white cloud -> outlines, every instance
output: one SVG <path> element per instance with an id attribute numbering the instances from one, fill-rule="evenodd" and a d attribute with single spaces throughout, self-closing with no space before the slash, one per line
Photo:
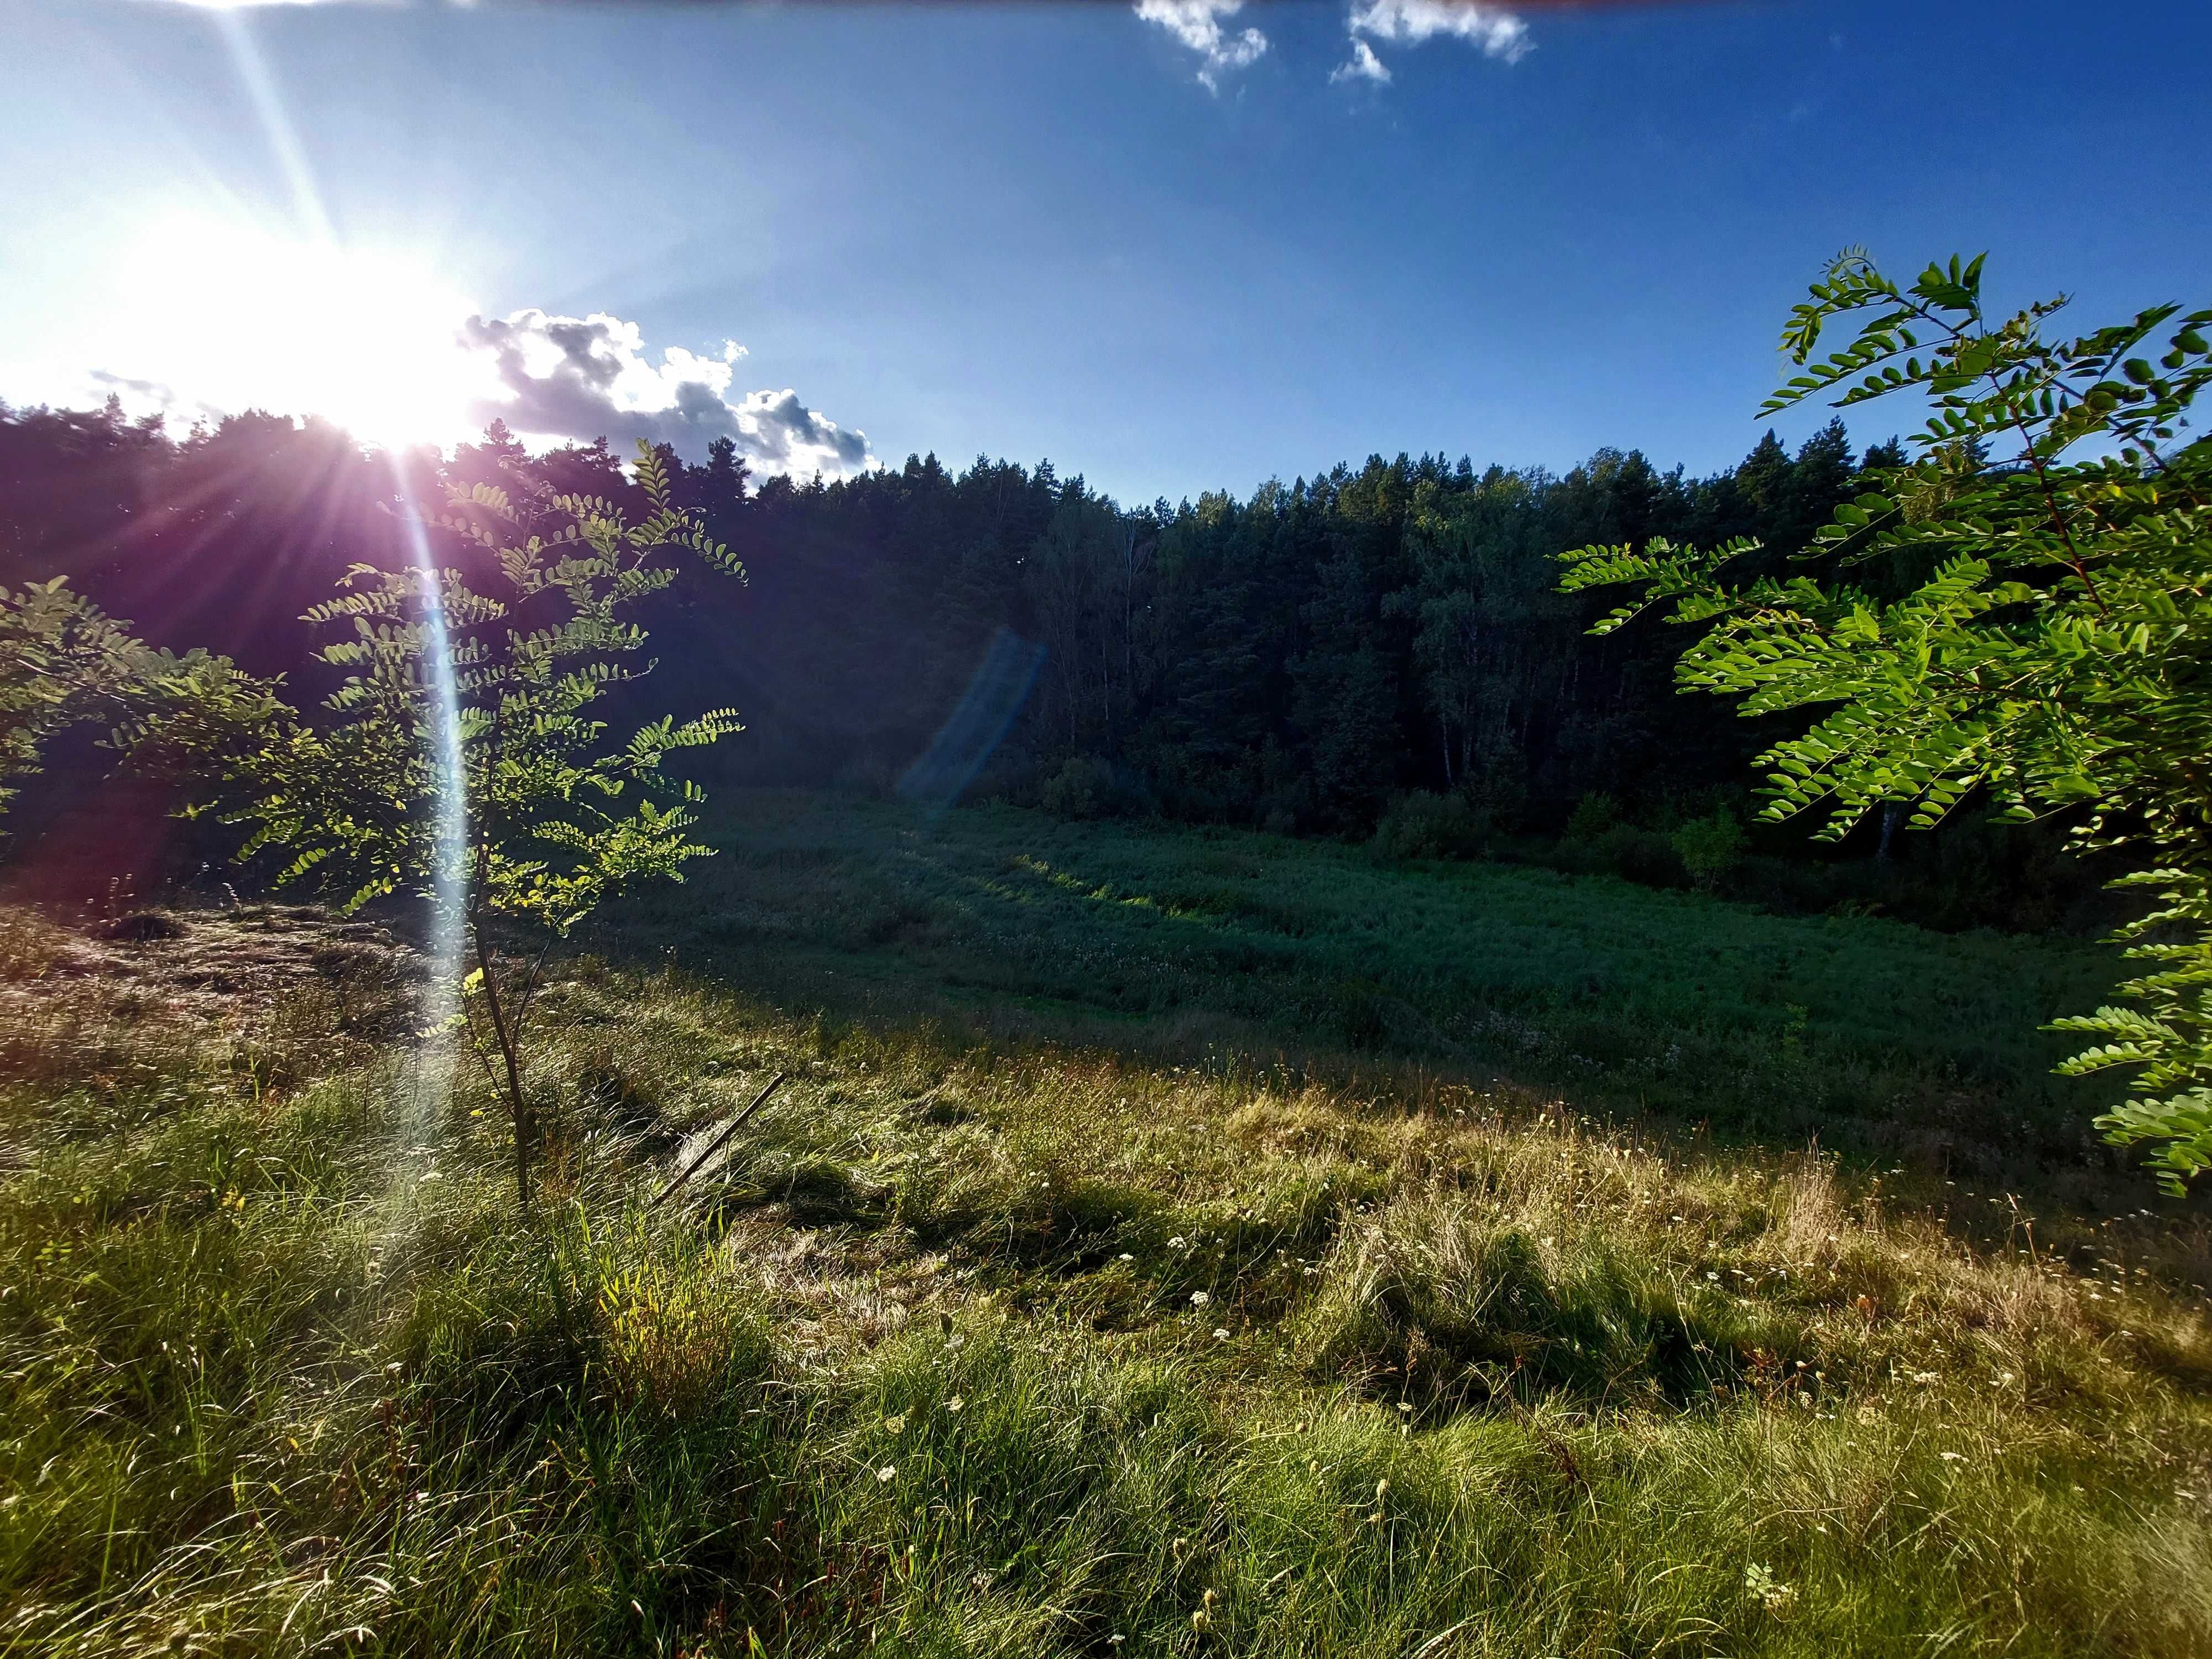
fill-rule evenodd
<path id="1" fill-rule="evenodd" d="M 1515 14 L 1474 0 L 1368 0 L 1354 5 L 1346 22 L 1352 46 L 1352 58 L 1332 75 L 1332 81 L 1359 77 L 1382 84 L 1391 76 L 1364 37 L 1385 43 L 1418 46 L 1441 35 L 1465 41 L 1492 58 L 1515 64 L 1534 48 L 1526 23 Z"/>
<path id="2" fill-rule="evenodd" d="M 1243 0 L 1139 0 L 1134 9 L 1140 19 L 1162 26 L 1182 45 L 1200 55 L 1201 62 L 1196 78 L 1210 90 L 1218 90 L 1220 74 L 1248 68 L 1269 49 L 1267 37 L 1258 29 L 1248 27 L 1233 35 L 1224 28 L 1221 20 L 1242 10 Z"/>
<path id="3" fill-rule="evenodd" d="M 690 460 L 702 459 L 712 439 L 729 436 L 757 473 L 837 480 L 875 467 L 864 432 L 845 428 L 804 404 L 791 388 L 731 395 L 734 365 L 746 351 L 731 340 L 714 356 L 699 356 L 682 347 L 668 348 L 653 362 L 637 325 L 602 312 L 581 318 L 551 315 L 532 307 L 501 319 L 470 318 L 462 335 L 464 345 L 492 362 L 501 395 L 478 399 L 471 414 L 481 424 L 498 416 L 518 434 L 538 438 L 586 440 L 602 435 L 625 450 L 641 438 L 669 444 Z"/>
<path id="4" fill-rule="evenodd" d="M 1392 79 L 1391 72 L 1381 61 L 1366 41 L 1355 36 L 1352 39 L 1352 58 L 1330 73 L 1331 84 L 1354 79 L 1364 79 L 1377 84 L 1388 84 Z"/>

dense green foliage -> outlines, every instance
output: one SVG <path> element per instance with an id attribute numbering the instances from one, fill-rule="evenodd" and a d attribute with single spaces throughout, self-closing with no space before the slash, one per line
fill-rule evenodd
<path id="1" fill-rule="evenodd" d="M 738 570 L 696 523 L 672 507 L 659 458 L 641 449 L 639 483 L 651 512 L 635 526 L 611 502 L 584 496 L 557 496 L 547 505 L 568 522 L 539 532 L 495 488 L 456 489 L 441 523 L 495 556 L 496 584 L 479 592 L 461 569 L 423 570 L 356 565 L 342 595 L 310 609 L 308 622 L 343 634 L 317 654 L 343 675 L 320 725 L 293 724 L 235 770 L 229 818 L 251 827 L 244 856 L 268 845 L 292 855 L 280 884 L 314 874 L 333 887 L 347 909 L 398 891 L 428 897 L 465 888 L 471 918 L 493 914 L 563 934 L 623 880 L 678 875 L 683 862 L 706 851 L 685 839 L 697 787 L 663 771 L 665 755 L 739 730 L 733 710 L 716 709 L 679 725 L 664 715 L 611 746 L 595 704 L 651 669 L 636 662 L 647 635 L 626 613 L 675 580 L 675 568 L 656 558 L 676 550 Z M 450 685 L 456 713 L 449 732 L 439 688 Z M 441 848 L 446 824 L 464 830 Z"/>
<path id="2" fill-rule="evenodd" d="M 257 742 L 259 729 L 283 708 L 269 686 L 238 672 L 228 660 L 198 650 L 181 655 L 150 647 L 57 576 L 14 592 L 0 586 L 0 812 L 20 793 L 23 780 L 42 771 L 51 744 L 83 726 L 104 732 L 109 747 L 142 769 L 179 769 L 196 777 Z"/>
<path id="3" fill-rule="evenodd" d="M 1785 331 L 1784 345 L 1805 366 L 1831 323 L 1857 319 L 1857 336 L 1778 392 L 1770 409 L 1839 387 L 1843 404 L 1910 392 L 1933 410 L 1913 459 L 1875 475 L 1874 489 L 1842 506 L 1793 573 L 1738 572 L 1760 550 L 1746 541 L 1685 551 L 1661 538 L 1573 554 L 1568 591 L 1634 582 L 1645 591 L 1600 626 L 1609 632 L 1656 601 L 1674 600 L 1672 621 L 1705 627 L 1677 669 L 1684 688 L 1741 697 L 1754 715 L 1819 711 L 1815 723 L 1765 750 L 1771 819 L 1826 808 L 1831 838 L 1888 804 L 1932 826 L 1979 790 L 2016 821 L 2071 811 L 2081 847 L 2136 848 L 2147 867 L 2123 879 L 2158 890 L 2160 906 L 2126 931 L 2153 970 L 2120 988 L 2148 1008 L 2109 1006 L 2059 1026 L 2106 1040 L 2069 1061 L 2069 1071 L 2135 1067 L 2146 1092 L 2101 1121 L 2118 1141 L 2155 1144 L 2153 1163 L 2172 1189 L 2212 1164 L 2212 436 L 2180 441 L 2195 395 L 2212 379 L 2212 314 L 2160 307 L 2069 341 L 2046 340 L 2043 324 L 2064 301 L 2044 301 L 1998 321 L 1984 312 L 1980 260 L 1930 266 L 1906 289 L 1854 252 L 1839 258 Z"/>
<path id="4" fill-rule="evenodd" d="M 755 489 L 727 451 L 696 466 L 668 459 L 673 501 L 744 559 L 753 580 L 742 606 L 714 583 L 683 579 L 640 611 L 665 659 L 654 691 L 677 707 L 744 707 L 756 734 L 720 761 L 748 781 L 894 781 L 949 717 L 1000 629 L 1046 648 L 1044 668 L 978 788 L 1030 800 L 1073 759 L 1111 772 L 1110 809 L 1304 831 L 1366 834 L 1398 791 L 1468 792 L 1502 829 L 1553 828 L 1594 787 L 1656 820 L 1735 776 L 1753 741 L 1723 714 L 1674 698 L 1664 629 L 1588 640 L 1595 607 L 1558 594 L 1551 555 L 1598 538 L 1756 537 L 1789 550 L 1862 486 L 1859 461 L 1838 425 L 1790 453 L 1770 434 L 1738 468 L 1699 480 L 1612 449 L 1563 474 L 1401 455 L 1188 502 L 1127 509 L 1053 469 L 981 459 L 957 472 L 932 457 L 824 488 L 775 477 Z M 408 552 L 377 502 L 394 497 L 391 467 L 326 429 L 242 416 L 179 442 L 108 415 L 30 410 L 0 416 L 0 580 L 62 574 L 157 643 L 222 650 L 251 670 L 325 688 L 300 617 L 353 562 L 402 568 Z M 604 445 L 532 454 L 498 431 L 445 459 L 399 458 L 419 497 L 489 485 L 532 516 L 564 495 L 597 496 L 643 519 L 643 496 Z"/>
<path id="5" fill-rule="evenodd" d="M 507 1200 L 496 1091 L 465 1069 L 442 1097 L 409 1043 L 418 967 L 370 926 L 268 909 L 122 916 L 102 943 L 0 912 L 0 1641 L 25 1654 L 281 1653 L 1321 1656 L 1884 1655 L 1926 1650 L 2188 1659 L 2212 1643 L 2212 1364 L 2203 1234 L 2146 1218 L 2088 1221 L 1995 1191 L 1729 1148 L 1672 1152 L 1596 1129 L 1563 1097 L 1370 1056 L 1272 1064 L 1171 1006 L 1185 981 L 1129 939 L 1214 924 L 1113 901 L 1086 884 L 1117 868 L 1314 908 L 1312 983 L 1352 961 L 1352 918 L 1318 914 L 1353 855 L 1250 836 L 1020 825 L 1076 886 L 984 856 L 1016 815 L 984 815 L 941 907 L 975 906 L 978 934 L 1046 906 L 1100 980 L 1118 955 L 1126 1007 L 1150 979 L 1159 1012 L 1112 1023 L 1137 1054 L 1041 1040 L 1064 1008 L 994 988 L 960 1018 L 901 955 L 822 915 L 787 801 L 783 834 L 741 833 L 727 864 L 787 882 L 769 904 L 680 948 L 823 984 L 825 963 L 940 1011 L 935 1022 L 782 1014 L 693 973 L 556 961 L 526 1074 L 545 1127 L 541 1223 L 524 1227 Z M 793 1081 L 678 1206 L 647 1208 L 669 1149 L 716 1124 L 775 1071 Z M 1839 975 L 1895 964 L 1909 998 L 1960 942 L 1855 923 Z M 1674 951 L 1705 916 L 1733 953 L 1806 931 L 1688 897 L 1640 895 L 1684 915 L 1644 949 Z M 1455 916 L 1505 907 L 1516 871 L 1464 893 L 1450 872 L 1378 869 L 1401 932 L 1427 886 Z M 1729 1026 L 1761 970 L 1752 954 L 1669 992 L 1693 1025 Z M 601 913 L 655 946 L 679 937 L 662 888 Z M 891 872 L 927 854 L 917 817 L 869 849 Z M 1883 1050 L 1880 1028 L 1838 1032 L 1828 1004 L 1802 1041 Z M 1311 874 L 1260 882 L 1224 859 Z M 1022 936 L 1007 973 L 1049 966 Z M 1617 888 L 1583 892 L 1592 933 Z"/>
<path id="6" fill-rule="evenodd" d="M 751 731 L 686 763 L 702 780 L 890 789 L 926 752 L 1008 640 L 1048 647 L 1044 666 L 967 795 L 1041 804 L 1072 817 L 1145 816 L 1358 836 L 1393 817 L 1400 793 L 1436 797 L 1460 853 L 1542 858 L 1585 794 L 1611 798 L 1614 833 L 1564 850 L 1655 885 L 1690 885 L 1672 834 L 1722 808 L 1746 817 L 1744 763 L 1785 726 L 1736 721 L 1720 705 L 1677 697 L 1669 677 L 1678 643 L 1656 621 L 1591 638 L 1602 601 L 1560 595 L 1552 555 L 1595 539 L 1759 538 L 1773 570 L 1899 451 L 1878 445 L 1861 459 L 1834 425 L 1790 453 L 1771 434 L 1736 468 L 1698 480 L 1612 450 L 1562 474 L 1383 457 L 1253 492 L 1128 512 L 1052 469 L 981 461 L 957 474 L 930 458 L 830 487 L 752 482 L 726 445 L 698 465 L 665 458 L 673 501 L 745 561 L 744 602 L 720 579 L 688 569 L 636 610 L 660 660 L 645 698 L 615 691 L 609 717 L 641 726 L 669 708 L 743 708 Z M 365 455 L 331 428 L 244 416 L 178 441 L 117 414 L 0 410 L 0 580 L 61 574 L 156 645 L 225 652 L 253 674 L 286 674 L 294 702 L 311 702 L 335 686 L 301 617 L 355 562 L 398 570 L 409 562 L 392 465 L 417 499 L 491 486 L 528 520 L 559 524 L 554 496 L 592 495 L 641 520 L 651 508 L 605 445 L 530 453 L 501 430 L 448 457 Z M 1833 850 L 1759 829 L 1717 890 L 1796 911 L 1876 908 L 1940 925 L 2093 931 L 2117 920 L 2096 872 L 2058 856 L 2059 832 L 1965 819 L 1931 834 L 1867 833 Z M 28 838 L 56 823 L 55 859 L 70 856 L 73 778 L 55 778 L 17 815 Z M 137 876 L 143 886 L 225 854 L 204 836 Z M 471 544 L 439 537 L 438 560 L 495 583 Z"/>
<path id="7" fill-rule="evenodd" d="M 640 696 L 625 666 L 649 628 L 669 660 L 654 682 L 660 706 L 747 705 L 766 733 L 720 775 L 894 788 L 964 721 L 986 734 L 941 767 L 954 793 L 1035 803 L 1072 820 L 1153 816 L 1364 838 L 1396 860 L 1509 858 L 1816 912 L 2040 929 L 2115 920 L 2081 898 L 2113 866 L 2068 872 L 2036 808 L 2107 805 L 2088 840 L 2185 851 L 2201 811 L 2144 818 L 2195 738 L 2189 622 L 2158 612 L 2185 601 L 2201 448 L 2170 441 L 2203 365 L 2193 323 L 2175 335 L 2168 379 L 2125 355 L 2166 313 L 2063 347 L 2040 342 L 2040 309 L 1995 330 L 1980 320 L 1977 268 L 1934 272 L 1910 295 L 1856 264 L 1840 270 L 1792 326 L 1803 356 L 1829 315 L 1901 305 L 1948 342 L 1923 365 L 1891 315 L 1779 401 L 1872 372 L 1846 402 L 1901 387 L 1933 391 L 1942 412 L 1917 461 L 1894 443 L 1856 457 L 1838 422 L 1789 455 L 1771 434 L 1738 469 L 1699 481 L 1611 450 L 1565 475 L 1403 458 L 1131 512 L 1054 471 L 981 460 L 956 477 L 931 458 L 831 487 L 750 482 L 728 442 L 696 466 L 659 451 L 627 474 L 603 443 L 532 456 L 501 428 L 447 458 L 366 458 L 328 429 L 246 416 L 175 444 L 153 425 L 41 410 L 0 417 L 0 555 L 24 570 L 70 569 L 94 592 L 189 589 L 173 568 L 266 559 L 278 599 L 358 539 L 381 546 L 356 591 L 307 615 L 364 630 L 319 652 L 266 611 L 234 642 L 252 668 L 329 692 L 338 720 L 263 750 L 252 848 L 288 848 L 289 875 L 344 873 L 356 898 L 421 880 L 447 787 L 423 723 L 428 660 L 395 514 L 367 510 L 435 483 L 470 508 L 442 526 L 458 673 L 477 701 L 464 715 L 481 909 L 562 926 L 614 877 L 672 871 L 694 852 L 680 803 L 585 812 L 594 792 L 663 781 L 661 756 L 726 730 L 726 713 L 678 726 Z M 2181 1180 L 2212 1148 L 2203 1008 L 2212 956 L 2170 933 L 2208 901 L 2183 858 L 2137 946 L 2160 969 L 2130 988 L 2152 1006 L 2089 1017 L 2103 1043 L 2078 1063 L 2145 1066 L 2147 1091 L 2106 1120 Z M 1791 858 L 1790 839 L 1745 827 L 1740 769 L 1764 746 L 1785 781 L 1771 817 L 1834 793 L 1836 839 L 1881 807 L 1850 858 Z M 1748 693 L 1749 726 L 1674 695 L 1667 630 L 1583 590 L 1634 578 L 1696 599 L 1680 617 L 1715 624 L 1680 665 L 1689 684 Z M 624 574 L 608 550 L 642 534 L 742 550 L 759 578 L 745 605 L 670 567 Z M 2021 607 L 2073 652 L 2068 685 L 1997 686 Z M 1006 640 L 1032 641 L 1042 668 L 1003 733 L 972 709 Z M 1892 846 L 1900 821 L 1932 829 L 1979 781 L 2020 821 L 1997 830 L 1975 821 Z M 473 652 L 533 641 L 545 659 L 504 690 Z M 2104 712 L 2099 737 L 2018 716 L 2071 698 Z M 505 592 L 574 615 L 543 631 L 507 628 Z M 2015 425 L 2031 445 L 2026 470 L 1986 463 L 1987 439 Z M 598 700 L 641 733 L 632 748 L 585 757 L 604 732 Z M 590 561 L 527 562 L 580 536 L 613 539 Z M 152 613 L 149 638 L 210 620 L 173 602 Z M 2161 666 L 2137 675 L 2137 622 L 2163 633 Z M 1554 561 L 1578 542 L 1602 544 L 1561 592 Z M 2132 449 L 2083 465 L 2063 452 L 2104 438 Z M 2094 526 L 2104 536 L 2077 571 L 2065 561 Z M 1863 592 L 1848 580 L 1871 561 L 1889 574 Z M 1848 702 L 1807 736 L 1802 710 Z M 1705 593 L 1719 557 L 1738 586 Z"/>

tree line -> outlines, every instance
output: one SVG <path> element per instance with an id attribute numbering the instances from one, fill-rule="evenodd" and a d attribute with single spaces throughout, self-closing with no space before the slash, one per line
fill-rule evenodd
<path id="1" fill-rule="evenodd" d="M 1838 422 L 1790 452 L 1770 432 L 1738 466 L 1702 479 L 1658 469 L 1640 453 L 1604 450 L 1564 474 L 1405 456 L 1132 510 L 1053 467 L 981 459 L 956 473 L 931 455 L 837 484 L 752 480 L 726 440 L 700 465 L 666 458 L 678 499 L 753 572 L 743 603 L 709 586 L 690 586 L 670 604 L 682 645 L 664 649 L 663 674 L 720 686 L 761 734 L 740 764 L 771 781 L 889 781 L 927 744 L 1000 629 L 1042 647 L 1042 665 L 1019 717 L 978 784 L 986 792 L 1038 795 L 1063 776 L 1093 779 L 1089 806 L 1302 832 L 1364 835 L 1404 790 L 1463 794 L 1506 823 L 1556 827 L 1593 790 L 1635 805 L 1724 785 L 1759 739 L 1717 711 L 1678 699 L 1669 679 L 1676 643 L 1651 629 L 1593 640 L 1598 605 L 1558 592 L 1557 555 L 1595 541 L 1758 539 L 1784 561 L 1894 448 L 1856 457 Z M 178 438 L 113 406 L 90 411 L 0 409 L 0 583 L 61 575 L 158 646 L 210 648 L 254 672 L 313 679 L 305 613 L 351 562 L 392 564 L 404 555 L 388 504 L 403 480 L 420 500 L 442 500 L 447 485 L 495 484 L 526 510 L 560 494 L 599 496 L 638 513 L 635 482 L 604 442 L 532 454 L 501 427 L 453 453 L 368 453 L 335 428 L 250 412 Z"/>
<path id="2" fill-rule="evenodd" d="M 1357 839 L 1413 856 L 1542 856 L 1662 885 L 1709 885 L 1790 908 L 1899 905 L 1899 881 L 1917 882 L 1913 913 L 1942 925 L 2101 925 L 2095 880 L 2058 857 L 2056 836 L 1967 823 L 1892 845 L 1893 818 L 1875 823 L 1837 852 L 1787 832 L 1733 831 L 1753 817 L 1745 763 L 1783 729 L 1675 690 L 1680 637 L 1653 619 L 1595 638 L 1601 601 L 1559 591 L 1559 555 L 1593 543 L 1758 541 L 1765 573 L 1798 569 L 1819 526 L 1902 453 L 1893 440 L 1857 454 L 1838 421 L 1789 450 L 1770 430 L 1737 465 L 1700 478 L 1612 448 L 1564 472 L 1402 455 L 1180 502 L 1127 507 L 1053 466 L 981 458 L 956 472 L 929 454 L 839 483 L 754 478 L 726 439 L 696 465 L 661 453 L 676 502 L 749 568 L 745 590 L 689 571 L 640 613 L 655 639 L 654 696 L 742 711 L 748 732 L 696 763 L 715 781 L 893 789 L 959 708 L 1000 639 L 1042 653 L 1019 712 L 967 785 L 966 799 L 1005 798 L 1073 816 L 1145 816 Z M 353 562 L 396 568 L 408 556 L 394 502 L 487 485 L 508 495 L 525 521 L 555 522 L 556 496 L 599 497 L 637 520 L 647 511 L 632 468 L 603 441 L 532 452 L 500 425 L 453 451 L 369 452 L 331 426 L 252 411 L 178 435 L 112 403 L 98 410 L 0 409 L 0 586 L 59 575 L 154 646 L 223 654 L 308 705 L 336 686 L 302 618 Z M 443 538 L 438 556 L 484 578 L 481 551 Z"/>

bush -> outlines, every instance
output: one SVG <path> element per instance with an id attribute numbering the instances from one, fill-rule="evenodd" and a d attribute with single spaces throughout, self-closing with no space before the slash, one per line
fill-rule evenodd
<path id="1" fill-rule="evenodd" d="M 1620 821 L 1619 805 L 1614 797 L 1603 792 L 1590 792 L 1583 795 L 1576 805 L 1565 830 L 1565 839 L 1579 842 L 1595 842 L 1605 836 Z"/>
<path id="2" fill-rule="evenodd" d="M 1743 828 L 1724 807 L 1717 810 L 1710 817 L 1692 820 L 1676 830 L 1669 839 L 1693 885 L 1701 892 L 1711 892 L 1742 860 L 1746 838 Z"/>
<path id="3" fill-rule="evenodd" d="M 1145 808 L 1141 793 L 1121 776 L 1110 762 L 1097 757 L 1080 756 L 1069 758 L 1039 789 L 1039 804 L 1045 811 L 1065 819 L 1088 820 L 1138 815 Z"/>
<path id="4" fill-rule="evenodd" d="M 1385 813 L 1375 831 L 1373 846 L 1382 856 L 1394 860 L 1463 860 L 1480 857 L 1486 849 L 1491 826 L 1488 814 L 1478 811 L 1462 796 L 1413 792 L 1400 798 Z"/>

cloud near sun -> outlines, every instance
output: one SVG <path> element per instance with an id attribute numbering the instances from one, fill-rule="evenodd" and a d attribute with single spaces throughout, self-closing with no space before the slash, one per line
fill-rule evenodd
<path id="1" fill-rule="evenodd" d="M 730 437 L 757 472 L 836 480 L 875 466 L 864 432 L 844 428 L 804 404 L 793 390 L 750 392 L 732 400 L 734 367 L 744 349 L 728 342 L 718 356 L 702 356 L 679 347 L 665 349 L 657 366 L 648 360 L 638 325 L 601 312 L 582 318 L 551 315 L 532 307 L 500 319 L 471 318 L 463 330 L 462 343 L 493 365 L 499 391 L 476 399 L 471 415 L 483 423 L 498 416 L 520 435 L 558 439 L 607 438 L 621 451 L 641 439 L 666 443 L 696 461 L 715 437 Z"/>
<path id="2" fill-rule="evenodd" d="M 1491 58 L 1514 64 L 1533 49 L 1526 23 L 1515 14 L 1477 0 L 1358 0 L 1346 17 L 1352 56 L 1328 76 L 1331 82 L 1363 80 L 1378 86 L 1390 82 L 1393 74 L 1374 50 L 1373 42 L 1414 46 L 1441 36 L 1464 41 Z M 1244 0 L 1138 0 L 1134 9 L 1139 19 L 1159 26 L 1200 59 L 1195 79 L 1216 93 L 1223 75 L 1249 67 L 1269 50 L 1269 39 L 1257 27 L 1230 28 L 1223 21 L 1242 11 Z"/>

